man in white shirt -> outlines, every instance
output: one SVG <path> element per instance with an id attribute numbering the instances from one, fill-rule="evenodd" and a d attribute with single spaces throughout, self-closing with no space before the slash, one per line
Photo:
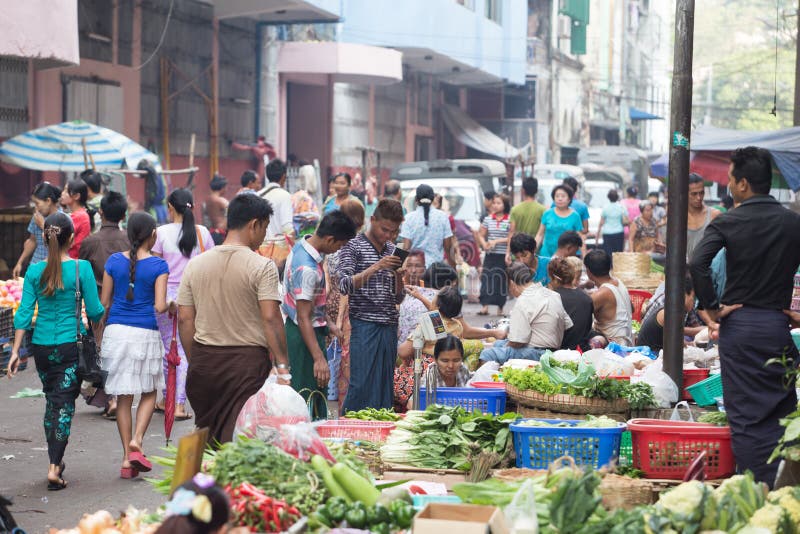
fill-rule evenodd
<path id="1" fill-rule="evenodd" d="M 286 165 L 282 160 L 275 158 L 266 167 L 267 186 L 257 193 L 269 202 L 273 210 L 273 214 L 270 220 L 266 236 L 267 240 L 285 235 L 290 238 L 294 238 L 293 211 L 290 193 L 284 188 L 286 177 Z"/>
<path id="2" fill-rule="evenodd" d="M 509 329 L 506 340 L 496 341 L 493 346 L 482 351 L 480 357 L 481 362 L 492 361 L 502 364 L 511 359 L 523 359 L 538 360 L 548 350 L 557 350 L 561 345 L 565 331 L 574 325 L 565 310 L 559 294 L 531 280 L 533 273 L 529 267 L 519 262 L 514 262 L 508 269 L 509 293 L 517 300 L 511 312 Z"/>

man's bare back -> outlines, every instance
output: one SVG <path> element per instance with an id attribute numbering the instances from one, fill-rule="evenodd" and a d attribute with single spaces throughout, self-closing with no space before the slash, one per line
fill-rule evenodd
<path id="1" fill-rule="evenodd" d="M 206 213 L 211 223 L 213 229 L 226 230 L 226 225 L 227 209 L 229 203 L 227 199 L 219 195 L 211 194 L 206 202 Z"/>

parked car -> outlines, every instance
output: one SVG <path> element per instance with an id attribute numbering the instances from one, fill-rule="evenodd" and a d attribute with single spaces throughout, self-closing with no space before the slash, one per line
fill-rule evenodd
<path id="1" fill-rule="evenodd" d="M 576 179 L 582 186 L 585 181 L 584 171 L 579 167 L 571 165 L 557 164 L 537 164 L 533 166 L 533 175 L 539 183 L 539 190 L 542 191 L 543 184 L 552 184 L 544 195 L 537 195 L 537 197 L 550 198 L 550 191 L 554 185 L 562 183 L 565 178 L 571 177 Z M 514 202 L 515 204 L 523 200 L 522 189 L 523 175 L 528 178 L 531 174 L 531 165 L 524 168 L 516 168 L 514 176 Z"/>
<path id="2" fill-rule="evenodd" d="M 456 159 L 452 160 L 441 160 L 410 162 L 400 164 L 393 168 L 390 177 L 403 182 L 411 180 L 416 181 L 421 180 L 429 184 L 431 180 L 450 179 L 460 179 L 477 180 L 483 192 L 493 191 L 498 192 L 503 191 L 506 183 L 506 167 L 504 163 L 495 160 L 473 159 Z"/>

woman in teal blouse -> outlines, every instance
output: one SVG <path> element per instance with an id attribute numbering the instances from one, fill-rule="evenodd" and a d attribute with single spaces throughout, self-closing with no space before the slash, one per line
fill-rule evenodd
<path id="1" fill-rule="evenodd" d="M 87 317 L 96 323 L 103 317 L 104 309 L 99 299 L 93 271 L 88 261 L 70 259 L 68 252 L 74 241 L 74 229 L 70 217 L 60 212 L 48 216 L 44 223 L 43 239 L 48 248 L 48 260 L 30 266 L 25 277 L 22 300 L 15 316 L 15 338 L 8 366 L 9 379 L 16 374 L 19 364 L 19 350 L 26 331 L 32 328 L 34 311 L 38 303 L 38 315 L 32 341 L 31 349 L 46 398 L 44 425 L 49 457 L 48 490 L 60 490 L 67 486 L 62 477 L 64 469 L 63 457 L 70 433 L 76 398 L 79 394 L 81 381 L 77 374 L 78 360 L 76 340 L 77 334 L 75 311 L 76 271 L 79 271 L 81 288 Z"/>

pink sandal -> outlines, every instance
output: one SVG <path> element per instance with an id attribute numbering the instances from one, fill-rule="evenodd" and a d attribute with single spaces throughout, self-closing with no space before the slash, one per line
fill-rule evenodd
<path id="1" fill-rule="evenodd" d="M 150 461 L 146 457 L 143 453 L 135 451 L 128 454 L 128 460 L 131 464 L 134 469 L 140 472 L 148 472 L 152 470 L 152 465 Z"/>
<path id="2" fill-rule="evenodd" d="M 139 471 L 132 467 L 124 467 L 120 469 L 120 479 L 132 479 L 138 477 Z"/>

